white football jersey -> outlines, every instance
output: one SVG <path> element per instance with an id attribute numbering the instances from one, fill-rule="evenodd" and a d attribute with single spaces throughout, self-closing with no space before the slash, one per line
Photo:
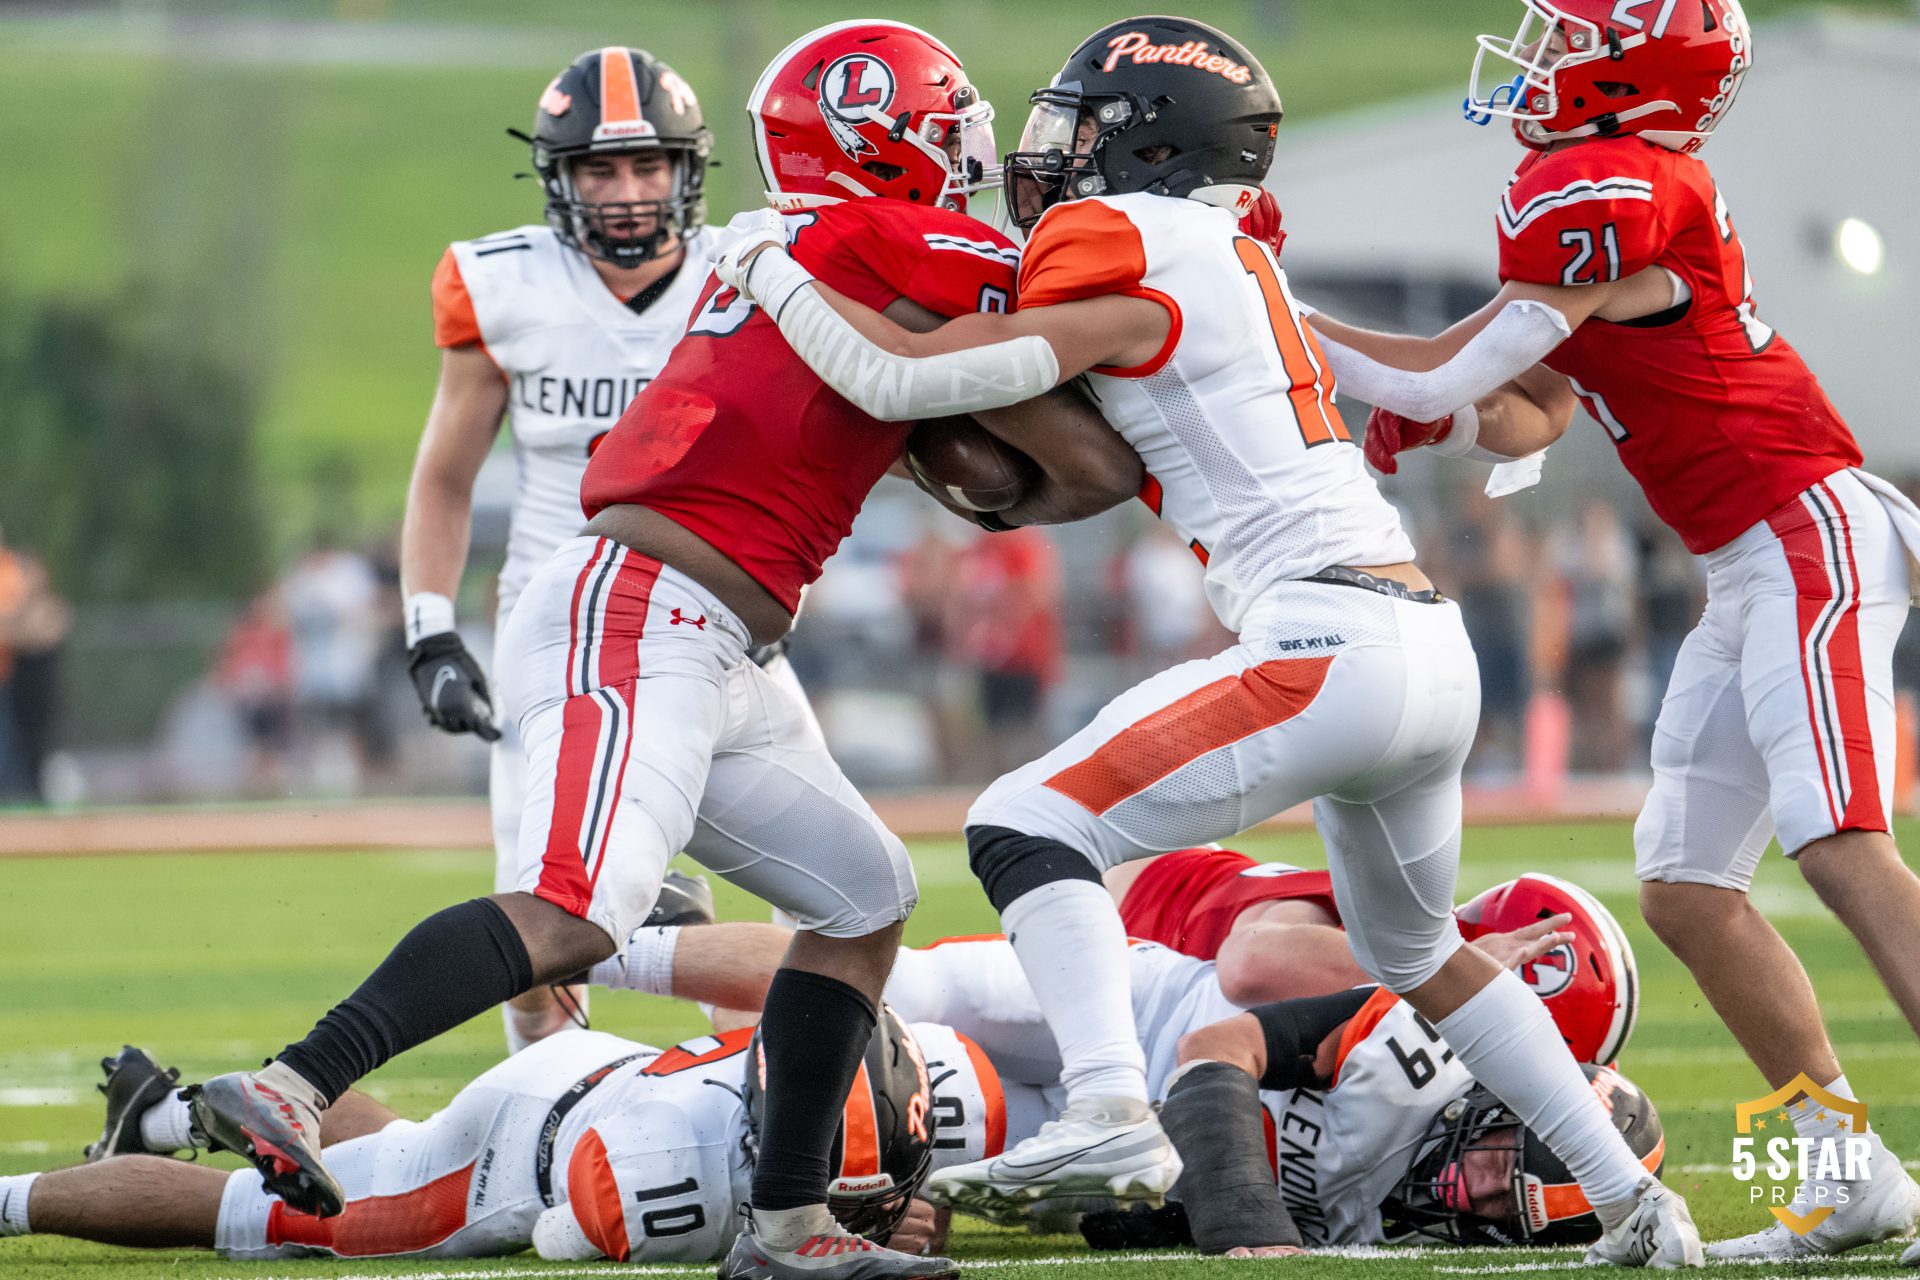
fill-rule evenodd
<path id="1" fill-rule="evenodd" d="M 1413 548 L 1393 507 L 1382 497 L 1334 403 L 1334 377 L 1287 289 L 1284 275 L 1265 245 L 1239 233 L 1234 213 L 1192 200 L 1138 193 L 1071 200 L 1049 209 L 1037 223 L 1023 252 L 1018 305 L 1041 306 L 1112 294 L 1149 298 L 1167 307 L 1173 322 L 1164 346 L 1150 361 L 1128 369 L 1099 368 L 1088 375 L 1089 389 L 1104 416 L 1139 453 L 1148 476 L 1141 498 L 1190 545 L 1204 566 L 1207 595 L 1221 622 L 1237 632 L 1251 601 L 1273 582 L 1306 577 L 1333 565 L 1386 565 L 1413 559 Z"/>
<path id="2" fill-rule="evenodd" d="M 685 328 L 714 256 L 715 232 L 704 228 L 688 239 L 686 258 L 666 291 L 637 315 L 609 290 L 584 253 L 565 247 L 545 225 L 531 225 L 450 246 L 434 278 L 436 343 L 442 347 L 481 343 L 508 383 L 507 415 L 518 471 L 506 561 L 499 581 L 499 612 L 503 618 L 532 573 L 585 523 L 580 502 L 580 483 L 594 442 L 612 428 L 633 398 L 657 375 Z"/>
<path id="3" fill-rule="evenodd" d="M 627 1242 L 626 1260 L 634 1262 L 701 1262 L 722 1256 L 738 1229 L 737 1207 L 749 1201 L 751 1170 L 744 1096 L 751 1029 L 688 1040 L 663 1052 L 607 1036 L 582 1045 L 591 1060 L 575 1063 L 581 1079 L 620 1062 L 562 1116 L 552 1145 L 551 1180 L 555 1202 L 571 1200 L 584 1227 L 587 1204 L 617 1206 Z M 947 1027 L 914 1023 L 911 1028 L 928 1070 L 935 1169 L 997 1155 L 1005 1143 L 1007 1117 L 1001 1086 L 986 1056 Z M 602 1232 L 619 1230 L 602 1215 Z"/>
<path id="4" fill-rule="evenodd" d="M 1327 1090 L 1260 1091 L 1270 1122 L 1269 1143 L 1281 1192 L 1309 1245 L 1358 1244 L 1383 1239 L 1379 1206 L 1419 1154 L 1416 1147 L 1437 1112 L 1472 1087 L 1473 1080 L 1439 1038 L 1404 1002 L 1382 990 L 1375 993 L 1343 1031 L 1334 1086 Z M 1060 1066 L 1056 1047 L 1010 943 L 1002 939 L 958 939 L 899 953 L 885 998 L 905 1017 L 938 1019 L 979 1042 L 1002 1077 L 1037 1084 Z M 1245 1011 L 1221 993 L 1214 965 L 1138 939 L 1129 943 L 1131 999 L 1146 1063 L 1150 1097 L 1161 1099 L 1178 1064 L 1178 1042 L 1186 1034 Z"/>

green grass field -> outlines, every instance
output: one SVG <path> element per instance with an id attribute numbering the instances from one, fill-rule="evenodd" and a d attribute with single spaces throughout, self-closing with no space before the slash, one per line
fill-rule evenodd
<path id="1" fill-rule="evenodd" d="M 139 1043 L 192 1077 L 258 1061 L 295 1036 L 367 971 L 410 924 L 437 906 L 485 890 L 489 857 L 472 852 L 162 856 L 0 861 L 8 914 L 0 949 L 0 1173 L 70 1164 L 98 1129 L 96 1059 L 125 1042 Z M 1461 896 L 1531 867 L 1573 878 L 1599 894 L 1629 926 L 1646 986 L 1638 1030 L 1622 1065 L 1658 1102 L 1669 1137 L 1668 1180 L 1683 1190 L 1709 1239 L 1755 1228 L 1766 1221 L 1727 1172 L 1735 1103 L 1767 1091 L 1675 963 L 1637 924 L 1625 824 L 1494 827 L 1470 835 Z M 1755 893 L 1810 968 L 1843 1062 L 1889 1144 L 1907 1156 L 1920 1155 L 1920 1052 L 1860 954 L 1788 866 L 1769 860 Z M 192 1253 L 141 1254 L 49 1239 L 0 1241 L 0 1275 L 12 1280 L 77 1280 L 110 1277 L 585 1275 L 610 1268 L 542 1264 L 531 1255 L 484 1263 L 234 1263 Z M 954 1250 L 995 1278 L 1055 1274 L 1064 1261 L 1084 1262 L 1125 1280 L 1152 1280 L 1225 1265 L 1168 1255 L 1129 1260 L 1087 1253 L 1076 1238 L 1033 1237 L 983 1228 L 962 1230 Z M 397 1061 L 370 1078 L 371 1090 L 406 1115 L 427 1115 L 500 1053 L 499 1022 L 490 1014 Z M 1285 1264 L 1320 1277 L 1551 1273 L 1576 1264 L 1573 1253 L 1467 1252 L 1438 1248 L 1322 1258 Z M 954 841 L 915 845 L 924 898 L 909 940 L 993 929 L 994 921 Z M 704 1029 L 692 1005 L 603 992 L 594 1001 L 595 1026 L 659 1044 Z M 1246 838 L 1240 845 L 1259 856 L 1318 864 L 1318 842 L 1303 834 Z M 1890 1246 L 1838 1263 L 1775 1268 L 1766 1275 L 1886 1274 Z M 762 917 L 758 904 L 722 885 L 723 915 Z M 1900 834 L 1913 848 L 1920 828 L 1909 823 Z"/>

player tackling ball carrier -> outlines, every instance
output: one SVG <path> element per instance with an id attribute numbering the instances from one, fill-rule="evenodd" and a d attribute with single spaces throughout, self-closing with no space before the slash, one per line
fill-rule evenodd
<path id="1" fill-rule="evenodd" d="M 1149 477 L 1142 496 L 1194 547 L 1214 609 L 1241 642 L 1218 656 L 1176 667 L 1123 694 L 1063 746 L 991 786 L 968 814 L 970 859 L 1003 922 L 1060 1048 L 1070 1105 L 1059 1123 L 995 1159 L 944 1171 L 928 1185 L 932 1198 L 984 1209 L 1077 1192 L 1152 1202 L 1169 1192 L 1182 1166 L 1153 1111 L 1128 992 L 1124 933 L 1100 872 L 1120 862 L 1227 836 L 1311 797 L 1356 960 L 1433 1024 L 1465 1065 L 1567 1163 L 1607 1229 L 1590 1257 L 1623 1265 L 1697 1265 L 1701 1246 L 1684 1202 L 1640 1166 L 1527 986 L 1464 943 L 1451 911 L 1461 838 L 1460 771 L 1478 721 L 1478 671 L 1456 607 L 1433 589 L 1333 405 L 1333 379 L 1269 249 L 1237 229 L 1271 163 L 1281 104 L 1269 78 L 1240 43 L 1198 21 L 1154 16 L 1113 24 L 1087 39 L 1035 101 L 1020 147 L 1005 163 L 1009 205 L 1029 232 L 1015 314 L 966 317 L 930 334 L 913 334 L 814 277 L 769 235 L 761 244 L 729 247 L 715 270 L 760 301 L 809 365 L 875 416 L 902 419 L 1008 403 L 1085 373 L 1103 413 L 1140 456 Z M 1253 1115 L 1255 1080 L 1244 1071 L 1221 1070 L 1209 1085 L 1221 1114 Z M 1266 1217 L 1266 1248 L 1294 1249 L 1300 1237 L 1283 1212 Z"/>
<path id="2" fill-rule="evenodd" d="M 843 1230 L 826 1208 L 830 1147 L 916 887 L 906 851 L 841 774 L 801 702 L 747 659 L 749 650 L 786 634 L 803 589 L 848 532 L 867 491 L 900 459 L 908 428 L 878 419 L 821 383 L 751 300 L 709 279 L 681 344 L 595 452 L 582 483 L 586 533 L 564 544 L 527 585 L 503 636 L 503 702 L 517 719 L 529 766 L 516 889 L 446 909 L 417 925 L 354 993 L 262 1071 L 212 1078 L 198 1092 L 194 1114 L 208 1138 L 245 1154 L 291 1207 L 329 1217 L 344 1200 L 316 1145 L 319 1111 L 381 1062 L 539 984 L 565 980 L 621 950 L 655 901 L 668 861 L 682 849 L 801 923 L 769 992 L 762 1027 L 767 1095 L 751 1189 L 751 1218 L 722 1267 L 723 1276 L 946 1276 L 951 1260 L 902 1255 Z M 961 212 L 970 194 L 994 182 L 990 112 L 947 47 L 903 23 L 840 23 L 796 40 L 764 72 L 748 105 L 770 200 L 787 209 L 794 254 L 838 287 L 916 326 L 1009 302 L 1017 254 L 1009 242 Z M 1043 471 L 1032 510 L 1078 519 L 1126 500 L 1140 485 L 1139 458 L 1084 401 L 1067 392 L 995 414 L 1001 428 Z"/>
<path id="3" fill-rule="evenodd" d="M 1802 1072 L 1829 1094 L 1852 1098 L 1804 967 L 1747 892 L 1772 837 L 1862 945 L 1911 1026 L 1920 1032 L 1920 879 L 1902 862 L 1889 828 L 1895 748 L 1892 654 L 1909 609 L 1911 555 L 1920 548 L 1920 512 L 1887 483 L 1861 469 L 1860 447 L 1800 355 L 1758 315 L 1748 258 L 1714 177 L 1695 155 L 1724 120 L 1755 55 L 1739 0 L 1627 3 L 1610 0 L 1533 0 L 1514 39 L 1481 36 L 1468 115 L 1478 123 L 1504 117 L 1528 151 L 1497 206 L 1500 291 L 1486 307 L 1432 340 L 1361 332 L 1316 313 L 1312 319 L 1344 388 L 1376 406 L 1365 437 L 1368 456 L 1389 473 L 1407 448 L 1500 461 L 1534 455 L 1564 434 L 1579 403 L 1603 426 L 1655 511 L 1705 563 L 1709 602 L 1682 647 L 1653 733 L 1653 785 L 1633 832 L 1646 923 L 1680 959 L 1770 1085 L 1784 1087 Z M 1833 1211 L 1804 1235 L 1779 1224 L 1708 1248 L 1716 1259 L 1786 1259 L 1830 1254 L 1911 1231 L 1920 1219 L 1920 1187 L 1872 1132 L 1867 1176 L 1850 1182 L 1815 1174 L 1797 1190 L 1795 1212 Z M 1838 1115 L 1806 1100 L 1790 1109 L 1798 1136 L 1812 1143 L 1844 1136 Z"/>

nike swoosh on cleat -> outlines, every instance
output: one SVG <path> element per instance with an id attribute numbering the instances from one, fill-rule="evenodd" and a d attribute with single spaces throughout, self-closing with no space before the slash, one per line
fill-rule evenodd
<path id="1" fill-rule="evenodd" d="M 1079 1158 L 1131 1135 L 1120 1134 L 1082 1148 L 1040 1164 L 1021 1165 L 1003 1156 L 998 1163 L 1000 1168 L 1021 1177 L 1042 1176 L 1055 1171 Z"/>

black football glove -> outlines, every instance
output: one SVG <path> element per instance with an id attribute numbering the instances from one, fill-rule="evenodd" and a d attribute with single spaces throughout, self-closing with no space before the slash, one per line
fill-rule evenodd
<path id="1" fill-rule="evenodd" d="M 428 721 L 448 733 L 473 733 L 486 742 L 498 741 L 502 734 L 496 726 L 487 682 L 480 668 L 455 632 L 442 632 L 423 638 L 409 650 L 409 671 Z"/>

